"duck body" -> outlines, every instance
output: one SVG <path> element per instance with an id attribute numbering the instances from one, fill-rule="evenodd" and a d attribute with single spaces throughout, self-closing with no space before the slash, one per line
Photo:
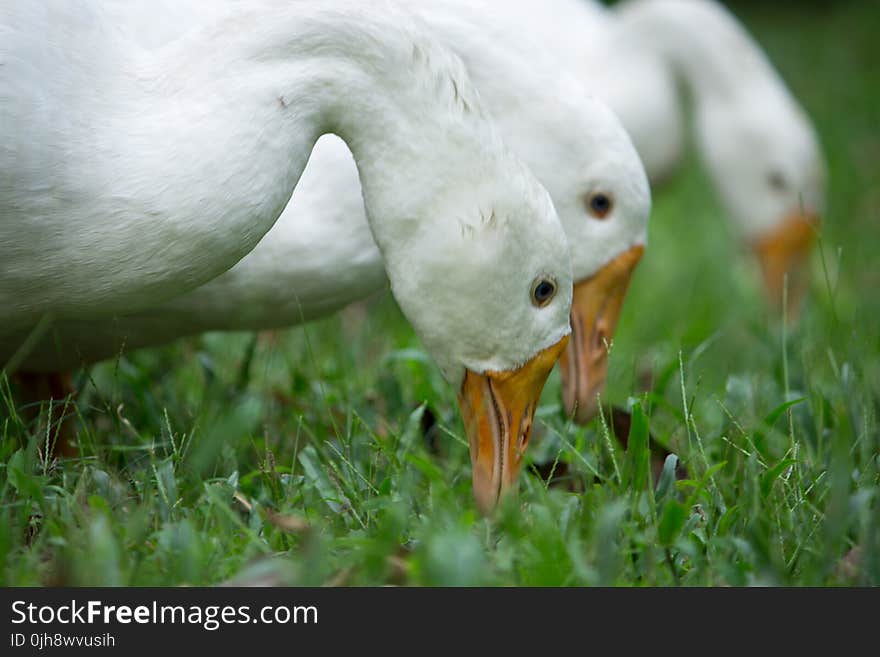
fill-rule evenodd
<path id="1" fill-rule="evenodd" d="M 5 254 L 0 280 L 0 302 L 7 311 L 5 331 L 31 324 L 48 312 L 60 316 L 98 316 L 155 303 L 194 286 L 224 271 L 255 245 L 282 210 L 317 135 L 304 127 L 283 129 L 285 118 L 256 93 L 224 97 L 206 74 L 217 75 L 238 87 L 245 72 L 217 65 L 191 66 L 184 85 L 163 77 L 164 61 L 182 59 L 182 53 L 169 52 L 166 57 L 146 58 L 124 44 L 91 3 L 73 2 L 38 6 L 27 3 L 5 4 L 4 30 L 1 105 L 5 147 L 0 152 L 3 181 L 0 191 L 0 238 Z M 266 142 L 267 127 L 282 144 L 276 149 Z M 35 29 L 45 29 L 45 40 L 32 39 Z M 252 115 L 254 122 L 241 121 L 241 115 Z"/>
<path id="2" fill-rule="evenodd" d="M 50 373 L 102 360 L 131 349 L 166 343 L 184 336 L 219 330 L 242 331 L 282 328 L 325 316 L 388 285 L 384 263 L 367 224 L 356 164 L 346 144 L 334 134 L 320 137 L 287 207 L 274 226 L 249 254 L 227 271 L 207 283 L 156 306 L 99 320 L 55 320 L 44 339 L 31 351 L 21 366 L 24 371 Z M 8 357 L 28 337 L 25 330 L 0 341 L 0 351 Z"/>

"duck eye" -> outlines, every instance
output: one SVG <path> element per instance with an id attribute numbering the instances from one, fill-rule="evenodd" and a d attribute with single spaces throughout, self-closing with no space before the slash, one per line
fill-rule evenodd
<path id="1" fill-rule="evenodd" d="M 557 287 L 555 282 L 552 278 L 546 277 L 540 277 L 532 284 L 532 291 L 531 295 L 533 304 L 538 307 L 544 307 L 552 300 L 555 295 Z"/>
<path id="2" fill-rule="evenodd" d="M 604 219 L 613 210 L 613 202 L 611 196 L 605 193 L 599 192 L 587 196 L 587 209 L 592 216 L 598 219 Z"/>
<path id="3" fill-rule="evenodd" d="M 785 178 L 780 172 L 776 171 L 771 171 L 767 178 L 767 181 L 771 188 L 778 191 L 784 191 L 788 186 Z"/>

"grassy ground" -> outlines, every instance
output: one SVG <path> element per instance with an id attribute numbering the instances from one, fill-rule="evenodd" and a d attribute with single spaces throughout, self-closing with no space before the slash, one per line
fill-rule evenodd
<path id="1" fill-rule="evenodd" d="M 63 409 L 44 407 L 40 418 L 28 422 L 0 380 L 0 585 L 197 585 L 223 582 L 583 585 L 880 584 L 880 326 L 880 271 L 873 260 L 880 235 L 880 90 L 874 82 L 880 55 L 875 36 L 880 18 L 873 2 L 820 5 L 752 3 L 735 6 L 817 123 L 831 167 L 831 207 L 814 260 L 811 296 L 800 324 L 787 332 L 768 318 L 759 296 L 755 267 L 737 247 L 701 171 L 691 159 L 675 182 L 656 194 L 649 249 L 633 284 L 613 349 L 607 398 L 635 411 L 630 453 L 615 448 L 601 421 L 582 429 L 568 424 L 560 411 L 558 374 L 552 375 L 539 410 L 532 453 L 535 462 L 556 462 L 557 486 L 524 472 L 519 499 L 506 505 L 492 522 L 479 518 L 472 501 L 467 448 L 452 389 L 442 381 L 387 293 L 332 319 L 272 335 L 211 335 L 129 355 L 75 374 L 80 397 L 67 411 L 80 416 L 79 458 L 42 463 L 37 448 Z M 675 483 L 667 472 L 654 492 L 645 486 L 644 452 L 635 446 L 646 426 L 687 463 L 691 479 Z M 430 452 L 423 434 L 430 415 L 439 455 Z"/>

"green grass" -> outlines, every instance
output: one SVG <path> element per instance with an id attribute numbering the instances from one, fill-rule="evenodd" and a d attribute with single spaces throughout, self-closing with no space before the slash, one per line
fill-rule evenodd
<path id="1" fill-rule="evenodd" d="M 873 78 L 879 59 L 876 5 L 852 2 L 767 8 L 768 2 L 736 6 L 817 124 L 830 163 L 831 205 L 814 259 L 812 291 L 801 322 L 787 332 L 769 317 L 759 295 L 756 267 L 742 252 L 693 157 L 673 184 L 656 193 L 649 249 L 636 275 L 612 350 L 607 400 L 633 409 L 636 421 L 628 454 L 613 446 L 600 421 L 582 429 L 566 422 L 560 407 L 558 373 L 552 374 L 539 409 L 531 453 L 536 462 L 556 461 L 564 486 L 550 486 L 524 472 L 519 493 L 491 521 L 479 517 L 472 500 L 468 452 L 455 399 L 386 292 L 369 301 L 365 317 L 358 308 L 304 327 L 269 335 L 215 334 L 125 356 L 75 374 L 79 397 L 67 410 L 79 416 L 79 458 L 41 462 L 38 447 L 63 409 L 58 405 L 30 421 L 12 398 L 13 385 L 0 379 L 0 585 L 208 585 L 225 581 L 299 584 L 744 585 L 880 584 L 880 274 L 875 255 L 880 235 L 880 91 Z M 666 473 L 655 491 L 646 486 L 646 428 L 685 461 L 691 478 L 677 483 Z M 431 409 L 440 456 L 427 450 L 421 419 Z M 849 570 L 840 561 L 857 545 L 862 558 Z"/>

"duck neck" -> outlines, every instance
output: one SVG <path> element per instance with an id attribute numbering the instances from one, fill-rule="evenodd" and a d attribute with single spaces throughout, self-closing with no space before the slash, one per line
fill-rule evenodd
<path id="1" fill-rule="evenodd" d="M 252 249 L 283 211 L 318 136 L 332 131 L 345 140 L 356 158 L 371 230 L 384 256 L 406 247 L 407 236 L 423 230 L 423 208 L 447 189 L 472 179 L 476 172 L 453 160 L 461 152 L 470 158 L 502 152 L 487 122 L 475 119 L 483 114 L 460 63 L 410 25 L 405 17 L 364 7 L 363 3 L 334 3 L 332 9 L 321 8 L 320 3 L 279 3 L 258 4 L 196 31 L 132 64 L 137 92 L 129 94 L 120 122 L 109 126 L 104 138 L 103 180 L 113 179 L 121 158 L 139 165 L 125 169 L 133 174 L 115 182 L 116 197 L 125 199 L 137 221 L 167 222 L 165 231 L 149 231 L 163 238 L 151 251 L 153 271 L 170 272 L 179 287 L 197 285 L 225 270 Z M 168 240 L 168 231 L 186 233 L 186 240 Z M 211 259 L 192 258 L 193 251 L 212 253 Z M 455 180 L 429 174 L 446 170 Z"/>
<path id="2" fill-rule="evenodd" d="M 456 190 L 475 186 L 482 178 L 491 178 L 505 152 L 461 61 L 438 43 L 404 27 L 409 23 L 400 16 L 395 21 L 397 34 L 389 34 L 387 29 L 371 20 L 358 19 L 361 29 L 368 29 L 363 45 L 344 38 L 339 51 L 317 67 L 341 65 L 342 71 L 315 79 L 316 96 L 323 93 L 326 106 L 321 110 L 322 132 L 337 133 L 349 146 L 358 170 L 368 220 L 372 234 L 387 263 L 393 262 L 417 237 L 448 229 L 461 230 L 444 220 L 440 224 L 442 199 L 455 199 Z M 368 48 L 383 41 L 382 49 Z"/>
<path id="3" fill-rule="evenodd" d="M 777 75 L 759 47 L 731 13 L 720 4 L 706 0 L 631 0 L 620 6 L 619 13 L 625 34 L 638 42 L 647 44 L 664 58 L 684 84 L 698 105 L 708 102 L 729 102 L 738 100 L 745 90 L 751 91 L 755 85 L 774 85 Z"/>

